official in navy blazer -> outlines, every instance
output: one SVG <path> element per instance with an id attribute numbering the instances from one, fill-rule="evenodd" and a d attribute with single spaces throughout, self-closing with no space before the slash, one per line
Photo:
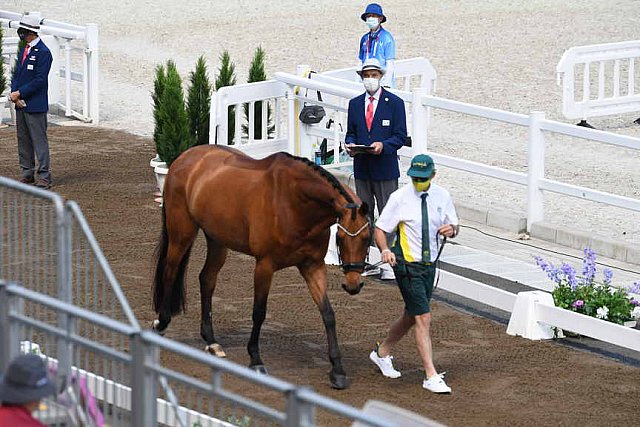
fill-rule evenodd
<path id="1" fill-rule="evenodd" d="M 26 46 L 19 51 L 17 61 L 15 73 L 12 78 L 10 98 L 15 103 L 19 159 L 22 172 L 21 182 L 37 185 L 42 188 L 50 188 L 51 182 L 49 147 L 47 135 L 48 91 L 48 76 L 52 62 L 52 55 L 49 49 L 38 36 L 40 28 L 40 17 L 26 14 L 22 17 L 17 30 L 20 39 L 27 42 Z M 36 157 L 38 161 L 37 182 L 36 177 Z"/>
<path id="2" fill-rule="evenodd" d="M 385 71 L 376 58 L 367 58 L 359 72 L 365 87 L 365 93 L 350 100 L 348 111 L 348 122 L 345 143 L 348 152 L 353 158 L 353 167 L 357 194 L 363 202 L 368 203 L 370 220 L 374 225 L 374 207 L 381 213 L 391 194 L 398 189 L 398 179 L 400 175 L 397 151 L 404 145 L 407 135 L 405 106 L 403 100 L 379 85 Z M 394 279 L 393 271 L 389 268 L 382 270 L 381 279 Z M 365 146 L 369 148 L 356 147 Z"/>

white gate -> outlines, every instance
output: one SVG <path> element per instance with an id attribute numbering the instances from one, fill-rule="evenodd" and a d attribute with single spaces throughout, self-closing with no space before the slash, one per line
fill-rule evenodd
<path id="1" fill-rule="evenodd" d="M 565 51 L 557 67 L 558 84 L 562 84 L 563 90 L 563 104 L 562 113 L 569 119 L 582 119 L 581 125 L 585 125 L 588 118 L 615 114 L 635 112 L 640 112 L 640 95 L 636 92 L 640 82 L 640 74 L 635 69 L 635 61 L 640 55 L 640 40 L 623 42 L 573 47 Z M 582 85 L 577 87 L 575 82 L 582 78 Z"/>
<path id="2" fill-rule="evenodd" d="M 81 26 L 48 19 L 41 19 L 41 25 L 40 36 L 51 51 L 53 58 L 52 68 L 49 77 L 49 105 L 56 105 L 64 111 L 65 116 L 97 124 L 99 120 L 99 87 L 98 28 L 96 24 L 89 24 Z M 3 58 L 8 74 L 16 60 L 19 41 L 18 37 L 5 37 L 3 41 Z M 22 15 L 18 13 L 0 10 L 0 25 L 6 28 L 17 28 Z M 29 13 L 40 16 L 37 11 Z M 10 75 L 6 80 L 10 81 Z"/>

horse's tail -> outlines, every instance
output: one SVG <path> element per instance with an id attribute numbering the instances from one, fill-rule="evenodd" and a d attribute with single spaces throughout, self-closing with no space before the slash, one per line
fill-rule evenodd
<path id="1" fill-rule="evenodd" d="M 166 298 L 163 280 L 166 264 L 169 241 L 166 223 L 166 215 L 165 208 L 163 205 L 162 210 L 162 227 L 160 239 L 155 254 L 157 262 L 154 279 L 154 297 L 153 301 L 155 313 L 159 313 L 163 307 Z M 192 246 L 191 243 L 179 264 L 177 273 L 174 282 L 171 287 L 170 304 L 170 311 L 171 315 L 179 314 L 180 312 L 185 310 L 186 293 L 185 291 L 184 280 Z"/>

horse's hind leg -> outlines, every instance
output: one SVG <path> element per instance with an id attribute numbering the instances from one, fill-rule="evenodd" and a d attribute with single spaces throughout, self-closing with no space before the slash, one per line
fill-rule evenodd
<path id="1" fill-rule="evenodd" d="M 247 349 L 250 356 L 250 367 L 260 373 L 266 374 L 267 372 L 260 355 L 259 344 L 259 338 L 262 325 L 266 317 L 267 302 L 274 271 L 270 261 L 264 260 L 257 261 L 254 273 L 254 302 L 252 319 L 253 325 L 251 334 Z"/>
<path id="2" fill-rule="evenodd" d="M 216 286 L 218 272 L 222 267 L 226 259 L 227 253 L 227 249 L 211 238 L 207 237 L 207 255 L 205 264 L 199 276 L 201 297 L 201 335 L 207 345 L 205 350 L 217 356 L 222 357 L 226 356 L 222 348 L 215 340 L 212 322 L 212 296 Z"/>
<path id="3" fill-rule="evenodd" d="M 159 318 L 153 322 L 152 328 L 159 333 L 163 333 L 169 325 L 172 315 L 177 314 L 184 308 L 185 298 L 185 288 L 184 279 L 192 245 L 197 234 L 198 228 L 186 211 L 173 212 L 173 218 L 169 214 L 170 210 L 164 217 L 163 228 L 159 250 L 158 265 L 156 271 L 154 305 Z"/>

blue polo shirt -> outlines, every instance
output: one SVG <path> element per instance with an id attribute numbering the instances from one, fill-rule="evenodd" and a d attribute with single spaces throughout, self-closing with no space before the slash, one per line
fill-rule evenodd
<path id="1" fill-rule="evenodd" d="M 360 42 L 359 58 L 362 63 L 368 58 L 376 58 L 384 68 L 386 65 L 387 60 L 394 60 L 396 56 L 396 49 L 395 42 L 391 34 L 381 26 L 374 33 L 368 32 L 362 36 Z"/>

